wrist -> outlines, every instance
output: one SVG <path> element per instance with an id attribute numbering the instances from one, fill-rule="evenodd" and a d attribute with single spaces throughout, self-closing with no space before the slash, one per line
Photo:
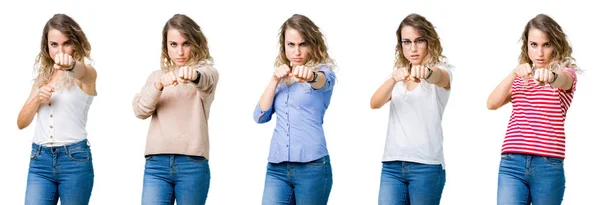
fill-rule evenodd
<path id="1" fill-rule="evenodd" d="M 433 74 L 433 70 L 428 67 L 426 67 L 428 71 L 428 75 L 423 79 L 427 81 L 432 75 Z"/>
<path id="2" fill-rule="evenodd" d="M 74 72 L 75 67 L 76 65 L 76 61 L 73 61 L 73 64 L 71 68 L 69 69 L 65 69 L 65 71 L 70 72 Z"/>
<path id="3" fill-rule="evenodd" d="M 313 73 L 313 78 L 309 81 L 306 82 L 308 83 L 315 83 L 317 80 L 318 76 L 318 72 L 312 71 Z"/>
<path id="4" fill-rule="evenodd" d="M 547 83 L 551 84 L 555 83 L 556 79 L 557 81 L 558 75 L 556 72 L 552 72 L 553 76 L 553 80 Z"/>
<path id="5" fill-rule="evenodd" d="M 195 70 L 197 71 L 195 71 L 197 75 L 195 76 L 197 76 L 195 80 L 191 81 L 195 84 L 198 84 L 200 80 L 201 75 L 199 71 Z"/>

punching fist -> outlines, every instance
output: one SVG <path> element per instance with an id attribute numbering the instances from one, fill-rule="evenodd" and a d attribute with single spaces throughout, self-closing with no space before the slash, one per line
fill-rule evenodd
<path id="1" fill-rule="evenodd" d="M 299 65 L 294 68 L 292 75 L 294 78 L 296 82 L 305 83 L 305 82 L 313 80 L 315 74 L 313 70 L 303 65 Z"/>
<path id="2" fill-rule="evenodd" d="M 418 83 L 419 82 L 426 79 L 432 71 L 430 71 L 430 69 L 425 66 L 421 65 L 412 65 L 411 69 L 410 70 L 410 75 L 409 79 L 413 81 Z"/>
<path id="3" fill-rule="evenodd" d="M 539 85 L 544 85 L 547 83 L 555 82 L 554 81 L 556 76 L 555 73 L 546 68 L 536 68 L 533 75 L 533 80 Z"/>
<path id="4" fill-rule="evenodd" d="M 36 95 L 36 100 L 37 98 L 38 102 L 42 104 L 50 101 L 52 94 L 55 90 L 54 87 L 48 86 L 49 85 L 44 85 L 38 89 L 38 91 Z"/>
<path id="5" fill-rule="evenodd" d="M 178 76 L 178 80 L 184 83 L 188 83 L 194 81 L 198 78 L 198 74 L 195 68 L 191 67 L 183 66 L 185 67 L 180 67 L 178 73 L 177 78 Z"/>
<path id="6" fill-rule="evenodd" d="M 409 80 L 410 73 L 406 67 L 404 67 L 396 69 L 392 75 L 392 76 L 396 82 L 402 81 Z"/>
<path id="7" fill-rule="evenodd" d="M 58 70 L 67 70 L 72 68 L 73 66 L 74 61 L 73 57 L 67 54 L 63 53 L 58 53 L 55 55 L 54 62 L 54 68 Z"/>
<path id="8" fill-rule="evenodd" d="M 513 70 L 513 72 L 516 76 L 526 80 L 531 79 L 529 78 L 533 77 L 531 64 L 530 65 L 526 63 L 518 66 Z"/>
<path id="9" fill-rule="evenodd" d="M 283 79 L 287 77 L 291 77 L 292 75 L 290 71 L 291 70 L 289 66 L 285 65 L 280 65 L 279 67 L 275 68 L 275 70 L 273 74 L 273 78 L 278 81 Z"/>

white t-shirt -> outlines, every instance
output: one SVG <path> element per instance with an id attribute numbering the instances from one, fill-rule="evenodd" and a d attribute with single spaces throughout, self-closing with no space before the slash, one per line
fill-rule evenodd
<path id="1" fill-rule="evenodd" d="M 443 133 L 441 123 L 444 110 L 449 98 L 450 91 L 424 81 L 422 81 L 413 91 L 407 91 L 405 85 L 401 82 L 397 83 L 393 89 L 390 104 L 390 112 L 387 136 L 383 158 L 383 162 L 392 161 L 405 161 L 426 164 L 441 164 L 443 168 L 445 167 L 443 153 Z M 451 70 L 443 66 L 437 66 L 436 67 L 444 70 L 449 74 L 450 84 L 452 81 L 452 75 Z"/>

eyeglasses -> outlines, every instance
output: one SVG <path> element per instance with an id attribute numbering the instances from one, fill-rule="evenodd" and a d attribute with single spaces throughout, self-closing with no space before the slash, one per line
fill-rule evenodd
<path id="1" fill-rule="evenodd" d="M 422 48 L 426 46 L 427 40 L 426 40 L 422 38 L 418 38 L 413 41 L 406 39 L 402 40 L 401 43 L 404 49 L 405 48 L 410 48 L 413 42 L 415 43 L 417 47 Z"/>

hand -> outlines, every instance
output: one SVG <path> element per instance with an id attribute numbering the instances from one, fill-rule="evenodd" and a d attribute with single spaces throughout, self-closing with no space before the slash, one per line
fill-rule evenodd
<path id="1" fill-rule="evenodd" d="M 70 55 L 63 53 L 58 53 L 55 55 L 54 62 L 54 69 L 61 70 L 67 70 L 72 68 L 73 66 L 74 59 Z"/>
<path id="2" fill-rule="evenodd" d="M 155 83 L 155 87 L 159 90 L 162 91 L 164 87 L 172 85 L 175 86 L 179 84 L 178 79 L 172 70 L 162 75 L 159 82 Z"/>
<path id="3" fill-rule="evenodd" d="M 37 95 L 36 93 L 36 98 L 40 104 L 46 103 L 46 102 L 50 101 L 52 94 L 55 90 L 54 87 L 46 85 L 45 85 L 38 89 Z"/>
<path id="4" fill-rule="evenodd" d="M 426 66 L 420 65 L 412 65 L 410 72 L 410 76 L 409 79 L 413 81 L 418 83 L 428 77 L 430 71 L 429 70 Z"/>
<path id="5" fill-rule="evenodd" d="M 553 82 L 554 80 L 554 73 L 548 69 L 546 68 L 538 68 L 534 70 L 533 80 L 539 85 L 545 85 L 546 83 Z"/>
<path id="6" fill-rule="evenodd" d="M 533 77 L 531 65 L 530 65 L 526 63 L 518 66 L 513 70 L 513 72 L 516 76 L 521 78 L 525 80 L 527 80 Z"/>
<path id="7" fill-rule="evenodd" d="M 403 81 L 405 81 L 409 79 L 410 74 L 407 69 L 406 67 L 404 67 L 396 69 L 392 75 L 392 76 L 396 82 Z"/>
<path id="8" fill-rule="evenodd" d="M 285 65 L 280 65 L 279 67 L 275 68 L 274 74 L 273 75 L 273 79 L 279 81 L 287 77 L 291 77 L 292 75 L 290 71 L 291 70 L 289 66 Z"/>
<path id="9" fill-rule="evenodd" d="M 304 83 L 313 79 L 314 77 L 314 71 L 311 69 L 302 65 L 300 65 L 295 67 L 292 74 L 295 78 L 294 80 L 297 82 L 302 83 Z"/>
<path id="10" fill-rule="evenodd" d="M 194 81 L 198 78 L 198 74 L 194 68 L 193 67 L 189 67 L 185 66 L 179 68 L 178 77 L 179 78 L 178 81 L 180 81 L 184 83 L 188 83 L 192 81 Z"/>

